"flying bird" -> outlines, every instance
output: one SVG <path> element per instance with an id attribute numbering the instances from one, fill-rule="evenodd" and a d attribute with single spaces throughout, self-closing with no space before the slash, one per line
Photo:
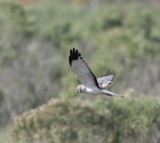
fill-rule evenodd
<path id="1" fill-rule="evenodd" d="M 78 50 L 74 49 L 70 49 L 69 62 L 70 65 L 74 72 L 77 76 L 81 84 L 77 86 L 76 91 L 78 93 L 88 93 L 98 95 L 103 95 L 114 96 L 118 95 L 114 93 L 107 90 L 105 89 L 110 86 L 111 86 L 115 77 L 115 73 L 110 71 L 104 75 L 100 76 L 102 77 L 96 78 L 96 77 L 92 72 L 87 64 L 82 57 Z"/>

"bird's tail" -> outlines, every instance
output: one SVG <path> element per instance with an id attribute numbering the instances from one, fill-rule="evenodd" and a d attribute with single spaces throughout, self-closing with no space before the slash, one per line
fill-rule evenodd
<path id="1" fill-rule="evenodd" d="M 102 89 L 102 93 L 105 95 L 112 96 L 118 96 L 118 95 L 114 93 L 104 89 L 103 91 Z"/>

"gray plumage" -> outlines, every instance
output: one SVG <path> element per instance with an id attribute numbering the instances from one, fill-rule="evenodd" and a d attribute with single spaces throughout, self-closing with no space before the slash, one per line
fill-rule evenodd
<path id="1" fill-rule="evenodd" d="M 111 96 L 115 96 L 116 94 L 109 91 L 104 88 L 106 88 L 110 86 L 113 82 L 115 75 L 115 73 L 113 72 L 109 72 L 105 75 L 102 76 L 97 79 L 90 69 L 86 62 L 85 62 L 81 56 L 81 54 L 77 51 L 79 50 L 72 49 L 70 50 L 69 61 L 69 63 L 72 68 L 74 72 L 77 76 L 79 80 L 82 83 L 77 87 L 76 91 L 79 93 L 87 93 L 99 95 L 100 94 Z"/>

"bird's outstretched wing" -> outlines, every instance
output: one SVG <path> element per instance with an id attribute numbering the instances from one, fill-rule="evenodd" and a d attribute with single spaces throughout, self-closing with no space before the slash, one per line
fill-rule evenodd
<path id="1" fill-rule="evenodd" d="M 108 71 L 105 75 L 103 75 L 99 78 L 97 79 L 99 86 L 99 87 L 104 88 L 106 88 L 112 85 L 113 82 L 116 74 L 112 71 Z"/>
<path id="2" fill-rule="evenodd" d="M 90 69 L 87 64 L 83 59 L 81 56 L 81 54 L 77 51 L 79 50 L 75 50 L 74 48 L 70 50 L 69 61 L 69 63 L 72 68 L 74 72 L 77 76 L 79 80 L 84 86 L 90 87 L 94 88 L 92 87 L 98 87 L 99 89 L 99 85 L 95 76 Z"/>

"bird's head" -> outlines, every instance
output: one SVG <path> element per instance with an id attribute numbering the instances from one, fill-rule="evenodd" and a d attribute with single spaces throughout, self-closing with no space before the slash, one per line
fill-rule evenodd
<path id="1" fill-rule="evenodd" d="M 83 93 L 85 88 L 83 85 L 78 85 L 76 89 L 76 92 L 79 93 Z"/>

